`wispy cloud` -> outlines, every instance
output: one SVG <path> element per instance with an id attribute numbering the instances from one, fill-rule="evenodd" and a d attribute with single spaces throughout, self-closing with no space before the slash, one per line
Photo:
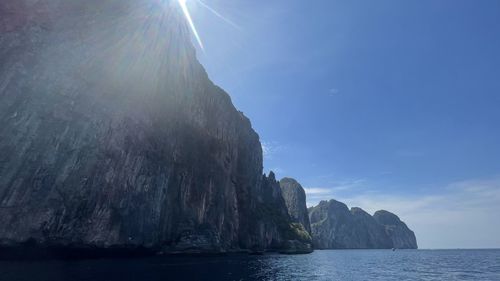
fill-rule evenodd
<path id="1" fill-rule="evenodd" d="M 262 150 L 264 157 L 268 156 L 271 152 L 271 148 L 264 142 L 261 143 L 262 149 Z"/>
<path id="2" fill-rule="evenodd" d="M 277 153 L 283 150 L 285 147 L 277 142 L 261 141 L 261 144 L 264 158 L 270 159 Z"/>
<path id="3" fill-rule="evenodd" d="M 439 193 L 428 195 L 388 195 L 381 192 L 368 191 L 361 189 L 358 195 L 344 197 L 340 196 L 332 197 L 345 203 L 349 206 L 358 206 L 370 213 L 383 209 L 396 213 L 403 220 L 415 231 L 421 248 L 467 248 L 500 247 L 500 225 L 498 216 L 500 212 L 500 178 L 485 180 L 471 180 L 452 183 L 441 188 Z M 321 197 L 325 199 L 339 193 L 325 191 L 308 193 L 308 197 L 312 197 L 312 201 L 316 201 Z"/>
<path id="4" fill-rule="evenodd" d="M 332 199 L 337 197 L 345 192 L 365 188 L 365 179 L 354 179 L 352 180 L 345 180 L 337 182 L 333 181 L 326 187 L 309 187 L 304 189 L 307 195 L 307 206 L 313 206 L 317 204 L 322 200 L 327 200 Z"/>
<path id="5" fill-rule="evenodd" d="M 308 196 L 315 195 L 324 195 L 331 194 L 331 189 L 327 188 L 305 188 L 306 193 Z"/>
<path id="6" fill-rule="evenodd" d="M 279 167 L 273 167 L 275 168 L 270 168 L 267 172 L 268 174 L 271 170 L 277 177 L 278 178 L 279 178 L 283 177 L 286 172 L 283 168 Z"/>

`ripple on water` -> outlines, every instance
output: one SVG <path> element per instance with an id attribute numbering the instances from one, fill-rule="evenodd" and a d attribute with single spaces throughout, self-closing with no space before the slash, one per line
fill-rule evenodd
<path id="1" fill-rule="evenodd" d="M 0 261 L 0 281 L 20 281 L 35 280 L 40 281 L 87 280 L 98 281 L 102 280 L 115 281 L 141 280 L 147 281 L 190 280 L 196 281 L 209 280 L 251 280 L 278 281 L 297 280 L 318 281 L 335 280 L 344 281 L 373 280 L 378 281 L 421 280 L 425 281 L 444 280 L 459 280 L 491 281 L 500 280 L 500 250 L 400 250 L 395 252 L 388 250 L 333 250 L 331 251 L 317 251 L 308 255 L 274 255 L 254 256 L 240 255 L 221 257 L 187 257 L 167 258 L 163 257 L 135 259 L 109 259 L 74 261 L 54 261 L 34 262 Z"/>

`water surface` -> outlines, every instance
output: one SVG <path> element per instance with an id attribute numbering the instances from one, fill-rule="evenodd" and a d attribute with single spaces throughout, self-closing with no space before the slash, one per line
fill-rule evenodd
<path id="1" fill-rule="evenodd" d="M 40 281 L 84 281 L 105 281 L 152 280 L 156 281 L 179 280 L 338 280 L 346 281 L 357 280 L 484 280 L 492 281 L 500 280 L 500 250 L 400 250 L 393 252 L 389 250 L 330 250 L 328 251 L 317 251 L 308 255 L 276 255 L 254 256 L 243 255 L 216 257 L 162 257 L 119 259 L 106 259 L 71 261 L 0 261 L 0 281 L 13 281 L 35 280 Z"/>

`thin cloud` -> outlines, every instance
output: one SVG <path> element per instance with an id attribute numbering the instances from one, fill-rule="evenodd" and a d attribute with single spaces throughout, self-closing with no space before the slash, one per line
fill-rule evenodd
<path id="1" fill-rule="evenodd" d="M 305 191 L 307 195 L 325 194 L 329 194 L 331 193 L 331 189 L 327 188 L 305 188 Z"/>
<path id="2" fill-rule="evenodd" d="M 262 150 L 264 157 L 268 156 L 271 152 L 271 150 L 270 146 L 263 142 L 261 143 L 262 149 Z"/>
<path id="3" fill-rule="evenodd" d="M 262 141 L 261 144 L 264 158 L 270 159 L 277 153 L 283 150 L 285 147 L 276 142 L 272 142 Z"/>
<path id="4" fill-rule="evenodd" d="M 285 174 L 286 171 L 283 168 L 279 167 L 275 167 L 273 168 L 272 168 L 268 171 L 271 171 L 275 173 L 278 177 L 278 178 L 282 176 L 281 175 Z"/>
<path id="5" fill-rule="evenodd" d="M 304 189 L 307 195 L 307 205 L 312 206 L 317 205 L 320 201 L 334 199 L 340 195 L 346 192 L 351 192 L 358 189 L 364 189 L 366 193 L 367 191 L 365 184 L 366 180 L 362 179 L 355 179 L 351 180 L 346 180 L 338 182 L 333 182 L 327 187 L 309 187 Z"/>

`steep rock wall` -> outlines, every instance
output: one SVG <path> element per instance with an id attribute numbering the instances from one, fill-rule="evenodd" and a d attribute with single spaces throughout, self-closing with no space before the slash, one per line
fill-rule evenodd
<path id="1" fill-rule="evenodd" d="M 373 217 L 362 209 L 354 207 L 350 211 L 344 203 L 334 200 L 322 201 L 316 206 L 308 209 L 310 218 L 314 248 L 321 249 L 379 249 L 402 248 L 417 248 L 415 236 L 397 216 L 385 211 L 377 211 Z"/>
<path id="2" fill-rule="evenodd" d="M 289 219 L 283 202 L 269 186 L 267 177 L 262 177 L 262 151 L 258 136 L 245 116 L 234 108 L 229 96 L 211 82 L 196 58 L 188 30 L 174 2 L 147 0 L 66 1 L 60 0 L 7 0 L 0 3 L 0 222 L 5 227 L 0 228 L 0 245 L 11 245 L 33 240 L 36 244 L 72 247 L 144 247 L 172 252 L 218 252 L 256 247 L 262 249 L 278 247 L 284 244 Z M 275 218 L 257 217 L 254 212 L 267 205 L 276 214 Z M 285 221 L 285 227 L 276 227 L 276 220 Z"/>
<path id="3" fill-rule="evenodd" d="M 305 192 L 303 188 L 295 179 L 289 178 L 283 178 L 279 182 L 284 199 L 290 216 L 294 222 L 302 224 L 307 231 L 311 234 L 311 229 L 309 219 L 306 202 L 306 196 Z"/>

